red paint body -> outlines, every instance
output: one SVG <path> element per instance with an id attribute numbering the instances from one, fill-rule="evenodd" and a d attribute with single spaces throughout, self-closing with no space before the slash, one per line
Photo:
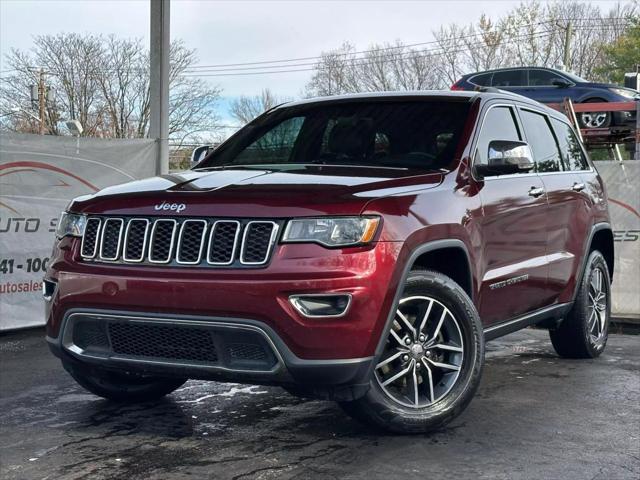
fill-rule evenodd
<path id="1" fill-rule="evenodd" d="M 271 260 L 264 269 L 223 269 L 99 264 L 80 261 L 80 239 L 67 237 L 56 243 L 46 277 L 58 281 L 58 290 L 48 309 L 47 335 L 56 338 L 65 312 L 71 307 L 255 319 L 272 327 L 294 354 L 303 359 L 347 359 L 373 356 L 412 252 L 425 243 L 446 239 L 460 239 L 468 251 L 472 284 L 469 292 L 486 328 L 552 304 L 571 302 L 593 225 L 609 221 L 603 184 L 595 170 L 476 180 L 469 167 L 480 122 L 487 108 L 495 102 L 542 107 L 533 102 L 504 95 L 464 93 L 472 104 L 465 130 L 449 172 L 414 175 L 411 170 L 310 166 L 287 172 L 247 170 L 193 171 L 145 180 L 106 189 L 96 195 L 75 199 L 69 210 L 78 213 L 152 216 L 280 218 L 326 215 L 379 215 L 382 221 L 374 242 L 366 246 L 330 249 L 314 244 L 277 244 Z M 350 292 L 354 301 L 345 317 L 330 319 L 302 318 L 287 301 L 292 293 Z M 164 201 L 185 203 L 189 207 L 180 213 L 153 210 L 155 205 Z M 529 278 L 506 288 L 492 289 L 491 284 L 526 274 Z M 531 186 L 545 186 L 546 194 L 535 199 L 526 194 Z M 579 193 L 570 189 L 575 182 L 585 182 L 586 188 Z"/>

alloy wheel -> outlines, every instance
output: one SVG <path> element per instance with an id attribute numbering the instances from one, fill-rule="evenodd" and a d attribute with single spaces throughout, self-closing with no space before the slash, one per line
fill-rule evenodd
<path id="1" fill-rule="evenodd" d="M 608 112 L 586 112 L 581 114 L 582 124 L 587 128 L 599 128 L 603 127 L 606 123 L 608 116 Z"/>
<path id="2" fill-rule="evenodd" d="M 389 398 L 401 405 L 412 408 L 422 408 L 436 403 L 450 392 L 457 380 L 462 366 L 464 350 L 464 342 L 459 323 L 450 310 L 436 299 L 426 296 L 410 296 L 400 300 L 382 356 L 375 369 L 375 378 L 381 388 Z"/>
<path id="3" fill-rule="evenodd" d="M 587 324 L 590 337 L 594 343 L 600 342 L 606 334 L 607 316 L 607 293 L 604 278 L 604 273 L 601 268 L 597 267 L 592 272 L 589 286 L 588 299 L 588 311 L 589 315 Z"/>

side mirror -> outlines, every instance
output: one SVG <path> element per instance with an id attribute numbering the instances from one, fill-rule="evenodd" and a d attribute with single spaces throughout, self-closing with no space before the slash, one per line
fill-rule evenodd
<path id="1" fill-rule="evenodd" d="M 555 86 L 561 88 L 567 88 L 573 85 L 572 83 L 564 79 L 560 78 L 554 78 L 551 83 Z"/>
<path id="2" fill-rule="evenodd" d="M 532 153 L 529 145 L 525 142 L 496 140 L 489 143 L 488 150 L 488 160 L 487 164 L 475 164 L 474 170 L 478 177 L 505 175 L 519 173 L 525 173 L 533 170 L 535 166 Z"/>
<path id="3" fill-rule="evenodd" d="M 196 166 L 213 148 L 212 146 L 208 145 L 202 145 L 204 146 L 199 146 L 195 148 L 192 152 L 190 161 L 190 165 L 192 168 Z"/>

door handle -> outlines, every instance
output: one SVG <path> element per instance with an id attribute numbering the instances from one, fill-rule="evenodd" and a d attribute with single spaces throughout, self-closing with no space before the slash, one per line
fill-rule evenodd
<path id="1" fill-rule="evenodd" d="M 539 197 L 545 193 L 545 192 L 544 188 L 540 187 L 536 187 L 532 186 L 530 190 L 528 191 L 528 195 L 535 198 Z"/>
<path id="2" fill-rule="evenodd" d="M 571 187 L 573 191 L 579 192 L 585 189 L 585 184 L 576 182 L 577 183 L 574 183 L 572 187 Z"/>

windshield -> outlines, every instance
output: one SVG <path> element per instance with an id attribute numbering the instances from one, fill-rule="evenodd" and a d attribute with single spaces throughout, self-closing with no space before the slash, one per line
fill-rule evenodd
<path id="1" fill-rule="evenodd" d="M 317 104 L 279 108 L 251 123 L 201 162 L 197 168 L 307 164 L 347 165 L 431 170 L 446 169 L 451 165 L 470 106 L 467 101 L 454 100 L 450 101 L 438 100 L 434 101 L 377 101 Z"/>

